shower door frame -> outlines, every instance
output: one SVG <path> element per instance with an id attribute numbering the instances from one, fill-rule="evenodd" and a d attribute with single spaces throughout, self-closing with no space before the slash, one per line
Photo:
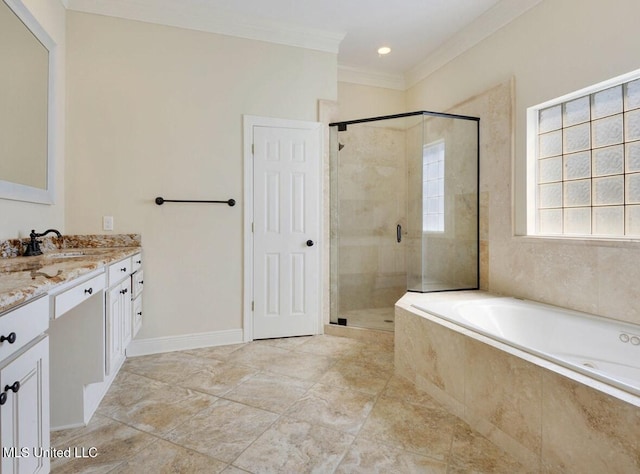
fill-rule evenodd
<path id="1" fill-rule="evenodd" d="M 480 288 L 480 186 L 480 118 L 471 116 L 442 112 L 438 112 L 423 110 L 418 111 L 396 114 L 387 115 L 329 123 L 329 127 L 337 127 L 337 133 L 347 131 L 349 125 L 405 118 L 415 116 L 425 116 L 455 119 L 472 121 L 476 122 L 476 141 L 477 145 L 476 156 L 476 191 L 477 195 L 476 204 L 476 217 L 477 221 L 476 230 L 476 285 L 472 287 L 456 289 L 432 290 L 427 292 L 438 292 L 455 291 L 476 290 Z M 332 319 L 334 315 L 330 314 L 330 324 L 346 324 L 346 322 L 339 322 Z M 407 289 L 408 292 L 420 292 L 420 291 Z M 330 276 L 334 270 L 330 270 Z"/>

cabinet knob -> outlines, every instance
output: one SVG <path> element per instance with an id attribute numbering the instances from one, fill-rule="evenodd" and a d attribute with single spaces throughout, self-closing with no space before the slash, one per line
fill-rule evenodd
<path id="1" fill-rule="evenodd" d="M 314 245 L 314 241 L 312 240 L 307 240 L 306 243 L 307 246 L 310 247 Z"/>
<path id="2" fill-rule="evenodd" d="M 121 294 L 126 294 L 128 291 L 128 289 L 126 288 L 121 290 L 120 291 Z"/>
<path id="3" fill-rule="evenodd" d="M 3 393 L 0 393 L 0 405 L 4 405 L 6 403 L 7 399 L 7 394 L 5 392 L 1 392 Z"/>
<path id="4" fill-rule="evenodd" d="M 89 288 L 84 290 L 84 293 L 87 294 L 91 295 L 93 293 L 93 289 L 91 288 Z"/>
<path id="5" fill-rule="evenodd" d="M 137 315 L 142 316 L 142 312 L 141 311 L 137 313 Z"/>
<path id="6" fill-rule="evenodd" d="M 143 262 L 140 260 L 138 260 L 134 263 L 140 264 Z"/>
<path id="7" fill-rule="evenodd" d="M 120 271 L 122 272 L 126 272 L 127 270 L 127 268 L 125 267 L 123 268 L 121 268 Z"/>
<path id="8" fill-rule="evenodd" d="M 0 343 L 6 341 L 10 343 L 8 344 L 13 344 L 16 340 L 16 334 L 15 332 L 11 332 L 8 336 L 3 336 L 5 335 L 0 336 Z"/>
<path id="9" fill-rule="evenodd" d="M 4 389 L 4 392 L 8 392 L 10 390 L 16 393 L 19 391 L 20 387 L 20 382 L 18 381 L 16 381 L 12 384 L 14 385 L 6 385 Z"/>

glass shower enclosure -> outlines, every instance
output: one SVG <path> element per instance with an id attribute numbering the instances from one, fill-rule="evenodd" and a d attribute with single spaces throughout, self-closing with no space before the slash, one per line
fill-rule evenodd
<path id="1" fill-rule="evenodd" d="M 394 303 L 407 291 L 423 292 L 478 289 L 479 283 L 479 118 L 426 111 L 340 122 L 330 124 L 330 151 L 331 323 L 373 329 L 394 330 Z"/>

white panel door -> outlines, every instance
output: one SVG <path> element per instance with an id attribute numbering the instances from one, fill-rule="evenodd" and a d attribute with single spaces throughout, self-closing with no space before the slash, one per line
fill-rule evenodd
<path id="1" fill-rule="evenodd" d="M 320 253 L 318 240 L 320 236 L 320 136 L 319 129 L 253 126 L 254 187 L 254 294 L 253 337 L 256 339 L 318 334 L 320 313 Z"/>

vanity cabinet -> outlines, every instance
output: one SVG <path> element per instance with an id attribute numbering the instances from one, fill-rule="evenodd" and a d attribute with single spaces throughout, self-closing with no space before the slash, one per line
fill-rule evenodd
<path id="1" fill-rule="evenodd" d="M 45 332 L 48 326 L 49 312 L 48 298 L 43 297 L 12 310 L 0 316 L 0 443 L 3 449 L 0 467 L 0 473 L 49 473 L 50 462 L 49 457 L 41 455 L 50 447 L 49 366 L 49 340 Z"/>

